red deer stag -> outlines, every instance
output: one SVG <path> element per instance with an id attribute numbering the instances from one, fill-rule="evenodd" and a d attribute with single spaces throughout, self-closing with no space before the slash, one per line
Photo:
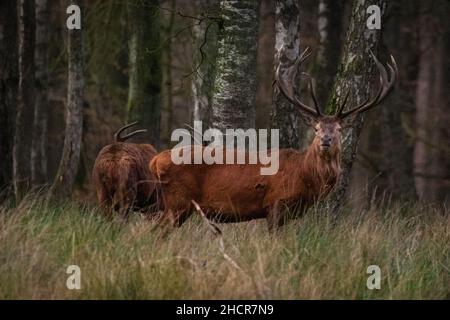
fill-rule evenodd
<path id="1" fill-rule="evenodd" d="M 138 130 L 122 136 L 123 131 L 137 124 L 139 122 L 134 122 L 123 127 L 114 134 L 115 142 L 106 146 L 99 152 L 94 165 L 92 175 L 92 180 L 96 191 L 99 204 L 103 209 L 106 215 L 111 217 L 113 210 L 117 211 L 122 217 L 126 218 L 131 210 L 136 210 L 145 211 L 149 213 L 151 206 L 157 204 L 157 189 L 159 188 L 156 180 L 149 170 L 148 164 L 157 153 L 156 149 L 150 144 L 144 144 L 126 143 L 125 141 L 135 135 L 141 133 L 146 132 L 146 130 Z"/>
<path id="2" fill-rule="evenodd" d="M 284 96 L 308 118 L 315 130 L 315 136 L 311 145 L 303 152 L 291 149 L 279 149 L 279 171 L 273 175 L 260 175 L 261 164 L 174 164 L 171 160 L 171 150 L 166 150 L 155 157 L 150 164 L 150 170 L 160 180 L 165 208 L 162 220 L 178 227 L 190 216 L 196 202 L 209 219 L 220 222 L 236 222 L 262 218 L 267 218 L 269 231 L 275 230 L 284 224 L 288 210 L 282 210 L 286 207 L 299 214 L 328 194 L 340 177 L 341 129 L 344 119 L 371 109 L 381 102 L 393 88 L 398 72 L 394 58 L 391 55 L 392 65 L 387 64 L 391 74 L 389 78 L 386 68 L 372 55 L 380 74 L 380 87 L 374 97 L 348 111 L 344 111 L 348 93 L 335 114 L 331 116 L 322 114 L 317 104 L 311 82 L 310 87 L 314 108 L 304 104 L 294 92 L 292 84 L 300 65 L 309 55 L 308 48 L 285 73 L 287 80 L 280 76 L 281 66 L 278 61 L 275 81 Z M 182 151 L 193 151 L 188 148 Z"/>

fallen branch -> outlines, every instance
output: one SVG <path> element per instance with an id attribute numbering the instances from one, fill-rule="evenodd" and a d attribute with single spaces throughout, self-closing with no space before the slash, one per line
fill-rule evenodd
<path id="1" fill-rule="evenodd" d="M 214 235 L 218 237 L 219 243 L 219 249 L 225 259 L 236 269 L 242 272 L 247 276 L 249 277 L 239 265 L 227 254 L 226 255 L 223 239 L 223 235 L 222 231 L 217 224 L 209 220 L 197 202 L 193 200 L 191 200 L 195 207 L 197 211 L 198 211 L 205 222 Z"/>

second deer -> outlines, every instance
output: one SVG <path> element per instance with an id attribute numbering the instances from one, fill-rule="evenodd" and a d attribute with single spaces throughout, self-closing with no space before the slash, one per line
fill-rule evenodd
<path id="1" fill-rule="evenodd" d="M 122 136 L 123 131 L 137 124 L 139 122 L 134 122 L 123 127 L 116 132 L 114 143 L 107 145 L 99 152 L 94 165 L 92 173 L 92 181 L 96 191 L 99 204 L 107 216 L 111 216 L 113 211 L 117 211 L 121 217 L 126 218 L 131 211 L 143 211 L 148 214 L 159 209 L 158 192 L 159 187 L 155 178 L 149 170 L 148 163 L 157 153 L 156 149 L 150 144 L 138 144 L 125 142 L 130 138 L 140 133 L 146 132 L 146 130 L 138 130 Z"/>

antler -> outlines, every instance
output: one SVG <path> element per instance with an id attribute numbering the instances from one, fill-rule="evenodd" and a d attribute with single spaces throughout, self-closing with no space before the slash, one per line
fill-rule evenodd
<path id="1" fill-rule="evenodd" d="M 114 135 L 115 141 L 118 142 L 123 142 L 135 135 L 140 133 L 144 133 L 147 132 L 147 129 L 137 130 L 123 136 L 121 135 L 123 131 L 129 128 L 138 124 L 139 122 L 137 121 L 132 123 L 131 123 L 124 126 L 117 131 Z"/>
<path id="2" fill-rule="evenodd" d="M 297 106 L 303 111 L 310 116 L 314 118 L 321 117 L 322 115 L 318 106 L 311 78 L 310 77 L 309 82 L 310 90 L 314 104 L 314 109 L 307 105 L 303 103 L 295 93 L 293 86 L 294 79 L 296 78 L 300 65 L 304 61 L 310 56 L 311 52 L 309 47 L 307 47 L 291 66 L 287 68 L 284 74 L 286 74 L 286 78 L 280 77 L 281 67 L 281 56 L 285 51 L 284 45 L 279 51 L 277 55 L 277 66 L 275 74 L 275 81 L 278 86 L 285 97 L 293 104 Z"/>
<path id="3" fill-rule="evenodd" d="M 380 86 L 376 94 L 371 100 L 370 96 L 366 101 L 354 108 L 348 111 L 343 112 L 348 96 L 348 92 L 347 94 L 342 105 L 341 105 L 335 116 L 342 119 L 352 114 L 358 114 L 366 111 L 374 107 L 387 97 L 387 96 L 392 90 L 396 81 L 398 73 L 397 65 L 393 56 L 391 55 L 391 59 L 392 65 L 387 63 L 390 73 L 390 79 L 389 79 L 387 70 L 380 62 L 371 51 L 371 54 L 380 73 Z"/>

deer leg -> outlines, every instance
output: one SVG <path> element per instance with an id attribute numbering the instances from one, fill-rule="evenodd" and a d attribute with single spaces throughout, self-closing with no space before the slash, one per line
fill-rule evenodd
<path id="1" fill-rule="evenodd" d="M 278 200 L 275 204 L 268 209 L 268 213 L 266 218 L 268 226 L 269 233 L 273 233 L 279 230 L 279 228 L 283 226 L 285 222 L 286 218 L 283 210 L 280 210 L 280 204 Z"/>
<path id="2" fill-rule="evenodd" d="M 132 208 L 127 204 L 125 204 L 123 208 L 122 206 L 119 213 L 119 215 L 124 223 L 128 222 L 129 218 L 130 218 L 130 214 L 132 210 Z"/>
<path id="3" fill-rule="evenodd" d="M 133 210 L 134 200 L 135 200 L 135 196 L 133 192 L 128 192 L 123 195 L 120 201 L 120 204 L 119 215 L 124 223 L 128 222 L 130 215 L 130 214 Z"/>
<path id="4" fill-rule="evenodd" d="M 166 208 L 163 213 L 159 215 L 157 222 L 158 225 L 164 227 L 169 226 L 173 228 L 177 228 L 181 226 L 191 215 L 191 210 L 182 209 L 176 210 L 170 208 Z"/>
<path id="5" fill-rule="evenodd" d="M 106 203 L 99 205 L 99 211 L 102 216 L 108 221 L 112 221 L 114 216 L 113 212 L 114 212 L 113 208 L 112 208 L 111 204 Z"/>
<path id="6" fill-rule="evenodd" d="M 156 222 L 152 228 L 151 229 L 152 232 L 158 230 L 157 237 L 157 239 L 161 238 L 162 239 L 166 238 L 171 231 L 172 230 L 171 226 L 170 217 L 173 214 L 171 209 L 166 208 L 162 214 L 157 218 Z"/>
<path id="7" fill-rule="evenodd" d="M 97 194 L 99 205 L 100 213 L 108 220 L 112 220 L 113 215 L 112 200 L 110 196 L 109 198 L 107 191 L 103 188 L 99 190 L 97 190 Z"/>
<path id="8" fill-rule="evenodd" d="M 169 215 L 170 222 L 173 228 L 178 228 L 190 217 L 191 213 L 191 211 L 189 210 L 179 210 L 177 211 L 172 211 L 173 214 Z"/>
<path id="9" fill-rule="evenodd" d="M 190 211 L 186 210 L 181 210 L 175 211 L 171 209 L 166 209 L 159 219 L 158 219 L 156 224 L 151 230 L 159 229 L 160 231 L 158 237 L 165 238 L 176 228 L 180 227 L 187 219 L 190 215 Z"/>

